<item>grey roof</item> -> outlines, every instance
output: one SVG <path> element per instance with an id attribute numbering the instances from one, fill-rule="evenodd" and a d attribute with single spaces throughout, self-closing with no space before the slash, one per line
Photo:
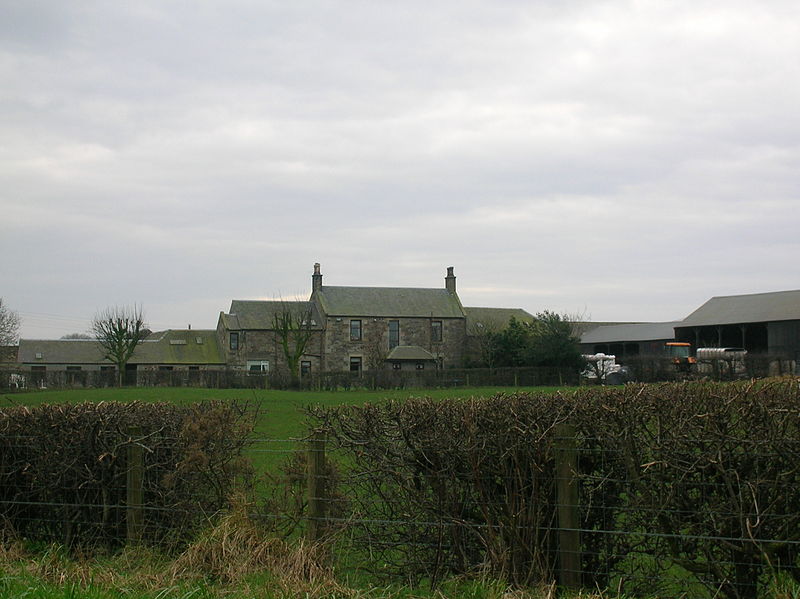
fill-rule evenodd
<path id="1" fill-rule="evenodd" d="M 302 316 L 311 310 L 311 329 L 322 329 L 322 322 L 315 305 L 308 301 L 271 301 L 249 300 L 232 300 L 229 314 L 222 315 L 224 325 L 230 330 L 273 330 L 274 316 L 286 310 Z"/>
<path id="2" fill-rule="evenodd" d="M 463 309 L 457 296 L 445 289 L 425 288 L 344 287 L 338 286 L 323 286 L 314 292 L 323 312 L 330 316 L 400 317 L 421 317 L 460 318 L 464 316 Z"/>
<path id="3" fill-rule="evenodd" d="M 111 364 L 104 357 L 103 351 L 99 343 L 95 340 L 72 339 L 66 340 L 40 340 L 20 339 L 19 346 L 19 362 L 25 364 Z"/>
<path id="4" fill-rule="evenodd" d="M 648 323 L 634 323 L 600 326 L 584 333 L 581 337 L 582 344 L 594 343 L 630 342 L 664 340 L 674 339 L 674 328 L 680 323 L 674 321 L 670 322 Z"/>
<path id="5" fill-rule="evenodd" d="M 682 327 L 747 323 L 792 320 L 800 320 L 800 290 L 786 291 L 741 295 L 713 297 L 676 326 Z"/>
<path id="6" fill-rule="evenodd" d="M 436 358 L 430 352 L 419 346 L 405 346 L 401 345 L 393 348 L 388 355 L 386 360 L 391 361 L 435 361 Z"/>
<path id="7" fill-rule="evenodd" d="M 130 361 L 131 364 L 165 364 L 224 365 L 215 330 L 168 330 L 151 334 L 148 338 L 138 345 Z M 104 356 L 104 351 L 97 340 L 30 340 L 20 339 L 19 362 L 27 365 L 44 364 L 111 364 Z M 41 358 L 36 357 L 41 353 Z"/>
<path id="8" fill-rule="evenodd" d="M 475 307 L 465 307 L 464 309 L 467 319 L 467 334 L 475 334 L 482 329 L 489 331 L 498 331 L 505 328 L 512 317 L 519 321 L 526 322 L 532 322 L 535 317 L 523 309 L 515 308 L 497 308 Z"/>

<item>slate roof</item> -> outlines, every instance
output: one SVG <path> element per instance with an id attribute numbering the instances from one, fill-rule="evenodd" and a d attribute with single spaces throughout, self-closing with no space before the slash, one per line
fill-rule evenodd
<path id="1" fill-rule="evenodd" d="M 391 361 L 435 361 L 436 358 L 430 352 L 419 346 L 407 346 L 401 345 L 393 348 L 388 355 L 386 360 Z"/>
<path id="2" fill-rule="evenodd" d="M 473 334 L 482 328 L 485 328 L 490 331 L 498 331 L 505 328 L 512 317 L 521 322 L 532 322 L 535 317 L 523 309 L 515 308 L 497 308 L 475 307 L 465 307 L 467 330 L 467 334 Z"/>
<path id="3" fill-rule="evenodd" d="M 313 302 L 305 301 L 273 301 L 251 300 L 233 300 L 228 314 L 222 315 L 224 325 L 230 330 L 273 330 L 274 316 L 288 310 L 298 314 L 304 314 L 311 309 L 311 329 L 322 329 L 322 321 Z"/>
<path id="4" fill-rule="evenodd" d="M 463 318 L 464 312 L 457 296 L 445 289 L 429 288 L 400 288 L 321 286 L 315 293 L 324 313 L 329 316 L 406 317 Z"/>
<path id="5" fill-rule="evenodd" d="M 621 342 L 653 341 L 675 339 L 674 328 L 679 322 L 644 323 L 630 323 L 596 327 L 586 332 L 581 337 L 581 343 L 586 344 Z"/>
<path id="6" fill-rule="evenodd" d="M 767 322 L 791 320 L 800 320 L 800 290 L 785 291 L 742 295 L 724 296 L 713 297 L 676 326 L 682 327 Z"/>
<path id="7" fill-rule="evenodd" d="M 131 364 L 151 364 L 222 365 L 224 362 L 214 330 L 169 330 L 153 333 L 137 347 L 130 361 Z M 26 364 L 112 364 L 104 358 L 104 353 L 99 343 L 95 340 L 30 340 L 20 339 L 19 362 Z M 35 356 L 41 354 L 41 359 Z"/>

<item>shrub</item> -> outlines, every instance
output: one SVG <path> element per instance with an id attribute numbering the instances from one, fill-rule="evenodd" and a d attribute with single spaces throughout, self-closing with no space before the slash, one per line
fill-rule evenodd
<path id="1" fill-rule="evenodd" d="M 131 445 L 142 449 L 142 483 L 144 506 L 144 540 L 168 544 L 185 539 L 189 531 L 224 506 L 234 486 L 249 480 L 249 467 L 241 455 L 252 427 L 254 415 L 243 404 L 212 402 L 184 407 L 167 404 L 132 403 L 45 405 L 35 408 L 18 407 L 0 410 L 0 519 L 18 535 L 36 539 L 56 540 L 68 546 L 101 544 L 116 545 L 126 541 L 126 500 Z"/>

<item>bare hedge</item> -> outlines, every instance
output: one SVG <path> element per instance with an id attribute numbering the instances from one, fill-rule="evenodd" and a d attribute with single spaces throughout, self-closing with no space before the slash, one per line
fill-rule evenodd
<path id="1" fill-rule="evenodd" d="M 675 585 L 701 585 L 726 598 L 754 598 L 776 571 L 800 581 L 800 389 L 795 379 L 739 383 L 675 383 L 617 388 L 584 388 L 572 393 L 498 395 L 492 398 L 436 401 L 424 398 L 358 407 L 319 408 L 311 411 L 315 427 L 325 429 L 334 447 L 346 455 L 341 464 L 350 472 L 345 493 L 353 504 L 351 533 L 385 572 L 438 579 L 446 574 L 482 570 L 522 583 L 554 580 L 559 566 L 557 479 L 555 461 L 563 430 L 572 430 L 569 441 L 577 445 L 582 575 L 585 586 L 613 587 L 632 593 L 677 592 Z"/>
<path id="2" fill-rule="evenodd" d="M 253 426 L 254 414 L 243 404 L 211 402 L 184 407 L 161 403 L 86 403 L 0 409 L 0 524 L 15 535 L 32 539 L 56 540 L 69 546 L 114 545 L 126 542 L 127 481 L 131 455 L 141 454 L 144 519 L 143 540 L 168 545 L 180 542 L 208 517 L 224 507 L 236 484 L 248 480 L 249 466 L 241 455 Z M 135 446 L 141 451 L 130 453 L 130 447 Z"/>

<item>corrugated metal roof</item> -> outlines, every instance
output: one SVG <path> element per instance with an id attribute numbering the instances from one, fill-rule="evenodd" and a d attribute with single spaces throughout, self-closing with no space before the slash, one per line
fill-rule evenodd
<path id="1" fill-rule="evenodd" d="M 601 343 L 669 340 L 674 338 L 674 327 L 680 323 L 673 321 L 672 322 L 650 323 L 633 323 L 605 326 L 600 326 L 588 331 L 581 336 L 581 343 L 586 344 L 591 343 L 595 344 Z"/>
<path id="2" fill-rule="evenodd" d="M 436 358 L 429 352 L 420 346 L 396 346 L 391 350 L 386 359 L 389 361 L 435 361 Z"/>
<path id="3" fill-rule="evenodd" d="M 302 315 L 311 310 L 311 329 L 322 329 L 322 322 L 315 305 L 311 302 L 305 301 L 272 301 L 250 300 L 232 300 L 230 311 L 224 322 L 231 330 L 273 330 L 274 316 L 286 310 Z"/>
<path id="4" fill-rule="evenodd" d="M 224 365 L 215 330 L 169 330 L 152 334 L 144 341 L 138 345 L 129 364 Z M 24 340 L 20 340 L 19 361 L 28 365 L 43 364 L 111 364 L 104 357 L 104 351 L 96 340 Z"/>
<path id="5" fill-rule="evenodd" d="M 800 320 L 800 290 L 786 291 L 741 295 L 713 297 L 676 326 L 680 327 L 716 325 L 793 320 Z"/>
<path id="6" fill-rule="evenodd" d="M 523 309 L 515 308 L 497 308 L 475 307 L 465 307 L 464 311 L 466 315 L 467 334 L 476 334 L 482 327 L 489 331 L 498 331 L 506 327 L 512 317 L 521 322 L 532 322 L 535 317 Z"/>
<path id="7" fill-rule="evenodd" d="M 330 316 L 402 317 L 421 317 L 460 318 L 464 316 L 463 309 L 457 296 L 445 289 L 425 288 L 344 287 L 332 286 L 323 286 L 314 293 L 324 313 Z"/>

